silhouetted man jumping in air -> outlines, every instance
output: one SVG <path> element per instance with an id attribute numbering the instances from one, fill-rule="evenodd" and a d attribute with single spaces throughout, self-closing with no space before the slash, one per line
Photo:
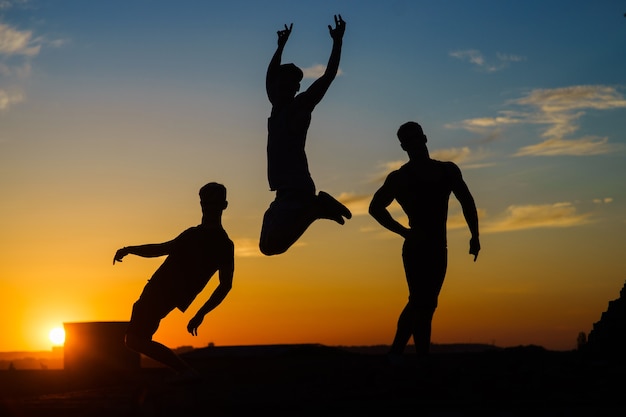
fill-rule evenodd
<path id="1" fill-rule="evenodd" d="M 268 97 L 272 105 L 271 115 L 268 120 L 268 138 L 267 147 L 268 179 L 271 191 L 276 191 L 276 196 L 264 216 L 259 245 L 261 252 L 266 255 L 274 255 L 284 253 L 306 230 L 316 219 L 331 219 L 340 224 L 345 224 L 344 218 L 351 218 L 351 213 L 345 206 L 323 191 L 316 195 L 316 188 L 309 171 L 305 147 L 307 133 L 311 120 L 311 114 L 316 105 L 321 101 L 337 73 L 339 66 L 345 23 L 339 14 L 335 19 L 335 28 L 328 26 L 333 43 L 331 54 L 324 74 L 305 91 L 297 95 L 303 75 L 302 70 L 293 64 L 281 64 L 283 50 L 290 35 L 293 24 L 278 32 L 278 47 L 269 64 L 266 76 L 266 88 Z"/>
<path id="2" fill-rule="evenodd" d="M 174 239 L 163 243 L 123 247 L 116 252 L 113 262 L 121 262 L 126 255 L 131 254 L 143 257 L 168 256 L 145 286 L 140 297 L 133 305 L 132 313 L 125 340 L 128 347 L 166 365 L 179 374 L 182 380 L 199 378 L 196 371 L 171 350 L 162 344 L 152 340 L 161 320 L 176 308 L 184 312 L 215 273 L 219 271 L 219 284 L 207 301 L 189 322 L 187 328 L 188 332 L 196 336 L 205 315 L 217 307 L 231 290 L 234 270 L 234 245 L 221 225 L 222 211 L 227 207 L 226 189 L 223 185 L 212 182 L 202 187 L 199 192 L 202 215 L 202 221 L 200 225 L 187 229 Z"/>
<path id="3" fill-rule="evenodd" d="M 418 356 L 425 356 L 429 353 L 432 320 L 438 301 L 438 296 L 446 274 L 447 258 L 446 225 L 450 192 L 459 200 L 471 234 L 469 253 L 473 255 L 476 262 L 480 247 L 477 210 L 472 196 L 457 166 L 451 162 L 443 162 L 431 159 L 426 145 L 427 139 L 420 125 L 414 122 L 402 124 L 397 133 L 402 148 L 409 155 L 409 161 L 399 169 L 389 174 L 381 188 L 375 193 L 369 207 L 369 212 L 382 226 L 404 238 L 402 257 L 409 290 L 409 300 L 399 318 L 396 333 L 390 352 L 390 360 L 398 360 L 412 335 Z M 408 217 L 409 227 L 405 227 L 393 218 L 387 208 L 395 198 Z"/>

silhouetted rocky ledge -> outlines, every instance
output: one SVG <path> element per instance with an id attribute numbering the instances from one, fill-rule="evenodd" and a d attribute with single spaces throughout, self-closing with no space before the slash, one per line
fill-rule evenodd
<path id="1" fill-rule="evenodd" d="M 62 371 L 0 372 L 0 415 L 27 417 L 36 416 L 229 416 L 252 415 L 285 416 L 371 416 L 407 414 L 425 416 L 565 416 L 626 415 L 625 388 L 626 366 L 586 360 L 580 351 L 553 352 L 534 345 L 478 352 L 434 353 L 428 361 L 418 361 L 414 355 L 406 355 L 406 362 L 400 366 L 390 366 L 384 354 L 364 354 L 340 348 L 314 344 L 231 347 L 216 347 L 194 350 L 183 355 L 202 372 L 204 382 L 191 385 L 175 385 L 167 368 L 145 369 L 110 380 L 82 382 L 69 380 Z"/>
<path id="2" fill-rule="evenodd" d="M 626 282 L 621 290 L 619 298 L 609 302 L 607 310 L 602 313 L 600 321 L 594 323 L 593 328 L 589 334 L 586 344 L 581 347 L 583 351 L 599 359 L 621 360 L 622 361 L 626 360 Z"/>

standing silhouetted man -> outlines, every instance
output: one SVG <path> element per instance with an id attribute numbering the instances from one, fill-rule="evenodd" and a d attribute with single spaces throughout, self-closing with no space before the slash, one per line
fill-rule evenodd
<path id="1" fill-rule="evenodd" d="M 268 122 L 267 163 L 269 185 L 271 190 L 276 192 L 275 200 L 271 204 L 264 216 L 259 245 L 261 252 L 266 255 L 274 255 L 284 253 L 305 231 L 315 220 L 324 218 L 333 220 L 340 224 L 345 224 L 344 218 L 351 218 L 351 213 L 345 206 L 328 194 L 321 190 L 316 196 L 316 188 L 309 171 L 305 147 L 306 139 L 313 109 L 321 101 L 338 71 L 345 25 L 343 20 L 339 14 L 335 18 L 335 28 L 328 26 L 333 43 L 331 54 L 324 74 L 319 78 L 305 91 L 297 95 L 303 75 L 302 70 L 293 64 L 281 64 L 283 50 L 292 30 L 293 24 L 278 32 L 278 47 L 269 64 L 266 76 L 266 90 L 272 109 Z"/>
<path id="2" fill-rule="evenodd" d="M 234 270 L 234 245 L 221 225 L 222 211 L 227 207 L 226 189 L 223 185 L 212 182 L 202 187 L 199 192 L 202 215 L 201 224 L 186 230 L 173 240 L 163 243 L 124 247 L 116 252 L 113 262 L 121 262 L 126 255 L 131 254 L 143 257 L 168 256 L 145 286 L 140 297 L 133 305 L 132 313 L 125 340 L 128 347 L 170 367 L 184 379 L 196 379 L 198 375 L 195 370 L 165 345 L 152 340 L 161 320 L 176 308 L 184 312 L 203 289 L 214 274 L 219 272 L 219 284 L 207 301 L 189 322 L 187 328 L 188 332 L 195 336 L 205 315 L 217 307 L 231 290 Z"/>
<path id="3" fill-rule="evenodd" d="M 382 186 L 374 195 L 368 211 L 382 226 L 404 238 L 402 257 L 409 290 L 409 300 L 399 318 L 395 337 L 390 352 L 390 359 L 395 360 L 402 353 L 412 335 L 418 356 L 425 356 L 429 353 L 432 320 L 438 301 L 438 296 L 446 274 L 447 258 L 446 226 L 449 196 L 452 192 L 460 203 L 471 234 L 469 253 L 473 255 L 476 262 L 480 247 L 477 210 L 472 196 L 457 166 L 451 162 L 443 162 L 431 159 L 426 144 L 427 138 L 418 122 L 409 122 L 402 125 L 397 133 L 402 148 L 409 155 L 409 161 L 399 169 L 390 173 Z M 393 218 L 387 208 L 395 198 L 408 217 L 409 227 L 405 227 Z"/>

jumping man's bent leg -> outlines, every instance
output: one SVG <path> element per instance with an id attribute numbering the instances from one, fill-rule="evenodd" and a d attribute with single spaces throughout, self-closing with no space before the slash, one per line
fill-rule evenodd
<path id="1" fill-rule="evenodd" d="M 259 247 L 262 253 L 269 256 L 284 253 L 299 239 L 313 222 L 318 219 L 331 219 L 340 224 L 345 224 L 344 217 L 349 219 L 353 216 L 346 207 L 327 193 L 321 192 L 317 195 L 305 191 L 295 190 L 279 191 L 276 198 L 265 213 L 262 226 Z"/>
<path id="2" fill-rule="evenodd" d="M 262 253 L 268 256 L 281 254 L 287 251 L 302 235 L 306 230 L 316 219 L 315 214 L 316 210 L 314 204 L 314 195 L 303 196 L 280 193 L 267 210 L 264 215 L 259 244 L 259 247 Z"/>

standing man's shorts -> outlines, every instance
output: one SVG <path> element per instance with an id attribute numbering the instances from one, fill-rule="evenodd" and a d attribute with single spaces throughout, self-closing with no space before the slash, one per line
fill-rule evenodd
<path id="1" fill-rule="evenodd" d="M 442 287 L 446 272 L 447 266 L 447 249 L 445 245 L 433 245 L 423 241 L 419 241 L 414 238 L 407 238 L 403 245 L 402 255 L 404 268 L 409 289 L 409 302 L 414 308 L 422 310 L 435 310 L 438 303 L 438 296 Z"/>

